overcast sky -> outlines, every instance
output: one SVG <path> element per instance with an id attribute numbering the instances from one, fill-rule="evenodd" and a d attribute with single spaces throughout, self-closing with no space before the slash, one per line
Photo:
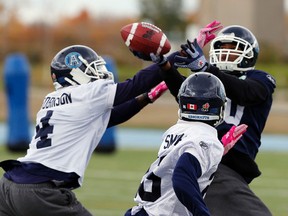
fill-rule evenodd
<path id="1" fill-rule="evenodd" d="M 18 17 L 25 23 L 32 23 L 38 20 L 45 20 L 48 22 L 54 22 L 58 20 L 62 16 L 74 16 L 80 11 L 84 9 L 88 10 L 94 17 L 105 16 L 109 17 L 114 16 L 130 16 L 134 17 L 139 15 L 139 0 L 0 0 L 0 2 L 8 7 L 10 11 L 18 11 Z M 199 6 L 201 0 L 183 0 L 184 4 L 184 10 L 189 12 L 197 10 Z M 0 19 L 4 20 L 8 18 L 10 13 L 8 10 Z M 285 8 L 288 12 L 288 0 L 284 0 L 285 2 Z M 153 0 L 146 0 L 151 1 Z"/>
<path id="2" fill-rule="evenodd" d="M 44 19 L 54 22 L 62 16 L 74 16 L 80 11 L 84 9 L 88 10 L 92 14 L 96 17 L 102 16 L 109 16 L 107 17 L 116 16 L 135 16 L 139 15 L 139 6 L 138 4 L 139 0 L 0 0 L 3 4 L 7 5 L 10 10 L 14 11 L 16 6 L 19 12 L 18 16 L 24 23 L 28 23 L 35 22 L 35 20 Z M 185 10 L 193 11 L 197 10 L 200 0 L 184 0 L 185 7 L 184 5 Z"/>

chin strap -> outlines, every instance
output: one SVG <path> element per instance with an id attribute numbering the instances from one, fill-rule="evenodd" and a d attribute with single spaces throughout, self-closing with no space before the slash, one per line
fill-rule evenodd
<path id="1" fill-rule="evenodd" d="M 85 84 L 90 82 L 91 80 L 91 78 L 86 75 L 78 68 L 73 68 L 75 69 L 72 69 L 70 73 L 72 75 L 73 81 L 74 79 L 77 83 L 81 84 Z"/>

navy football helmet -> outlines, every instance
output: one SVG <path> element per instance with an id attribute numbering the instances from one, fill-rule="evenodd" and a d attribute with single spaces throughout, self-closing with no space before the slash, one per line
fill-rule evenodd
<path id="1" fill-rule="evenodd" d="M 204 122 L 210 125 L 215 127 L 223 121 L 226 98 L 225 88 L 219 78 L 214 75 L 210 73 L 204 72 L 199 72 L 191 75 L 183 82 L 181 86 L 178 94 L 179 108 L 179 118 L 186 121 L 197 121 Z"/>
<path id="2" fill-rule="evenodd" d="M 109 79 L 113 80 L 113 73 L 108 71 L 106 67 L 106 63 L 102 57 L 98 55 L 95 51 L 90 48 L 86 46 L 80 45 L 73 45 L 63 49 L 56 54 L 51 63 L 51 76 L 56 90 L 63 87 L 74 85 L 79 85 L 91 82 L 100 79 Z"/>
<path id="3" fill-rule="evenodd" d="M 210 45 L 210 53 L 209 51 L 210 59 L 210 64 L 217 66 L 220 70 L 224 70 L 228 73 L 233 71 L 244 72 L 249 70 L 254 69 L 257 59 L 259 52 L 259 46 L 257 40 L 251 31 L 244 27 L 237 25 L 233 25 L 222 29 L 218 34 L 215 39 L 213 39 Z M 234 48 L 233 49 L 222 47 L 225 44 L 233 44 Z M 232 55 L 234 56 L 234 61 L 228 58 Z"/>

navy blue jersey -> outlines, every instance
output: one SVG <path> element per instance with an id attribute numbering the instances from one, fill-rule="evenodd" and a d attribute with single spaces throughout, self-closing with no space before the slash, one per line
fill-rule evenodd
<path id="1" fill-rule="evenodd" d="M 227 105 L 225 109 L 225 121 L 217 127 L 219 140 L 233 125 L 247 124 L 248 128 L 241 139 L 237 143 L 227 154 L 223 156 L 221 163 L 228 166 L 242 176 L 248 183 L 261 174 L 255 161 L 256 155 L 261 144 L 261 134 L 265 126 L 273 101 L 272 95 L 276 86 L 276 83 L 273 77 L 264 71 L 256 70 L 247 71 L 240 79 L 237 74 L 233 75 L 224 71 L 220 71 L 217 67 L 210 65 L 208 71 L 218 77 L 224 85 L 227 97 Z M 169 71 L 160 71 L 160 73 L 167 85 L 171 93 L 178 103 L 177 97 L 178 91 L 182 83 L 186 78 L 179 73 L 176 68 L 172 67 Z"/>
<path id="2" fill-rule="evenodd" d="M 257 81 L 264 85 L 268 93 L 266 99 L 260 103 L 251 105 L 242 106 L 236 103 L 235 103 L 233 99 L 228 98 L 225 113 L 225 120 L 222 124 L 217 127 L 220 139 L 231 127 L 233 125 L 247 124 L 249 126 L 247 130 L 243 135 L 243 136 L 237 143 L 233 148 L 245 154 L 249 155 L 250 158 L 255 159 L 256 155 L 261 144 L 261 134 L 265 126 L 272 104 L 272 95 L 274 91 L 275 85 L 275 80 L 267 73 L 262 71 L 256 70 L 251 70 L 246 73 L 246 79 L 252 79 Z M 242 91 L 241 87 L 238 91 Z"/>

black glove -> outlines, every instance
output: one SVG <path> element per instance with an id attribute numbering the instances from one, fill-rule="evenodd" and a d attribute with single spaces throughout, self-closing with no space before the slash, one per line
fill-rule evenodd
<path id="1" fill-rule="evenodd" d="M 196 39 L 195 38 L 193 42 L 191 42 L 188 40 L 187 39 L 187 44 L 182 44 L 181 47 L 187 56 L 176 55 L 174 59 L 175 61 L 174 65 L 177 67 L 184 68 L 188 68 L 193 72 L 205 71 L 208 69 L 209 65 L 200 46 L 198 44 Z"/>
<path id="2" fill-rule="evenodd" d="M 155 55 L 154 53 L 150 53 L 151 60 L 156 64 L 160 66 L 161 66 L 165 65 L 168 61 L 167 57 L 166 57 L 163 55 Z"/>
<path id="3" fill-rule="evenodd" d="M 147 55 L 141 52 L 132 50 L 133 49 L 129 49 L 133 54 L 135 56 L 139 58 L 140 59 L 147 61 L 151 61 L 151 59 L 150 55 Z"/>

